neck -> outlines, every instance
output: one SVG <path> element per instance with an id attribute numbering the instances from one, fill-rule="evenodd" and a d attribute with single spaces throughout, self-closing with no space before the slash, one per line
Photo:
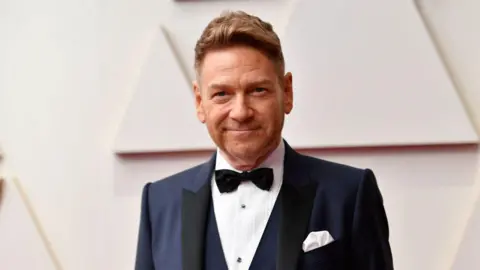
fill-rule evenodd
<path id="1" fill-rule="evenodd" d="M 231 166 L 237 170 L 242 171 L 248 171 L 252 170 L 256 168 L 266 160 L 276 149 L 281 141 L 281 137 L 280 139 L 274 140 L 262 154 L 253 158 L 242 158 L 234 157 L 222 151 L 222 155 Z"/>

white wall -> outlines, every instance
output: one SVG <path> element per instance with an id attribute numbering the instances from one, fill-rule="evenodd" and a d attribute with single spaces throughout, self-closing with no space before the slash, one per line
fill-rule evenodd
<path id="1" fill-rule="evenodd" d="M 136 239 L 140 189 L 144 182 L 160 178 L 201 161 L 206 157 L 206 153 L 159 155 L 114 156 L 112 149 L 116 133 L 129 99 L 152 32 L 163 21 L 172 32 L 180 33 L 175 41 L 186 64 L 193 58 L 191 47 L 198 31 L 219 10 L 214 2 L 200 6 L 192 4 L 177 6 L 170 0 L 63 1 L 49 0 L 41 1 L 9 0 L 0 2 L 0 144 L 6 157 L 0 162 L 0 173 L 7 175 L 7 196 L 16 196 L 10 179 L 17 176 L 24 186 L 64 269 L 132 269 Z M 418 270 L 436 270 L 447 269 L 464 270 L 477 269 L 480 263 L 475 251 L 479 249 L 480 189 L 478 148 L 465 146 L 431 147 L 314 151 L 314 155 L 359 166 L 372 168 L 377 172 L 391 223 L 392 243 L 397 269 Z M 422 1 L 423 8 L 437 40 L 476 125 L 480 131 L 480 42 L 478 32 L 480 2 L 473 0 Z M 37 260 L 27 266 L 28 258 L 45 252 L 38 237 L 5 237 L 14 234 L 28 234 L 33 228 L 26 226 L 10 226 L 28 220 L 24 215 L 6 214 L 26 211 L 19 199 L 8 199 L 0 212 L 0 248 L 2 269 L 54 269 L 51 264 Z M 278 26 L 281 36 L 294 0 L 259 2 L 226 4 L 258 13 Z M 23 257 L 10 254 L 23 249 Z"/>

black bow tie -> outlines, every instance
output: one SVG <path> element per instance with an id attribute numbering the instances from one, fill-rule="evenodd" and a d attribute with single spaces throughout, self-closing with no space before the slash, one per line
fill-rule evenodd
<path id="1" fill-rule="evenodd" d="M 244 172 L 240 173 L 230 170 L 215 170 L 215 179 L 218 187 L 221 193 L 227 193 L 235 191 L 242 181 L 250 181 L 254 183 L 257 187 L 263 190 L 270 190 L 272 185 L 274 176 L 272 168 L 260 168 L 249 172 Z"/>

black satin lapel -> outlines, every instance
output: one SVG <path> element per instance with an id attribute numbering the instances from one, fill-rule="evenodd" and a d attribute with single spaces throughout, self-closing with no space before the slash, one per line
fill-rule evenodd
<path id="1" fill-rule="evenodd" d="M 196 192 L 185 189 L 183 190 L 182 199 L 182 258 L 183 270 L 199 270 L 203 269 L 204 255 L 205 232 L 210 196 L 210 184 L 206 184 Z"/>
<path id="2" fill-rule="evenodd" d="M 302 245 L 307 233 L 309 222 L 314 200 L 316 189 L 315 185 L 308 185 L 301 187 L 295 187 L 288 184 L 284 184 L 280 193 L 281 205 L 281 218 L 280 222 L 278 250 L 277 255 L 277 270 L 293 270 L 297 269 L 299 257 L 302 252 Z"/>

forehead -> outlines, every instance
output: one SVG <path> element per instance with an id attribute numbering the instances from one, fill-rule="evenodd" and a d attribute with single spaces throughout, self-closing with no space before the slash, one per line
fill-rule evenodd
<path id="1" fill-rule="evenodd" d="M 248 47 L 238 46 L 240 47 L 232 47 L 211 51 L 207 53 L 204 59 L 199 76 L 202 82 L 206 84 L 217 83 L 233 83 L 238 84 L 249 83 L 253 81 L 270 81 L 275 82 L 277 79 L 277 75 L 275 66 L 271 60 L 258 50 Z"/>

